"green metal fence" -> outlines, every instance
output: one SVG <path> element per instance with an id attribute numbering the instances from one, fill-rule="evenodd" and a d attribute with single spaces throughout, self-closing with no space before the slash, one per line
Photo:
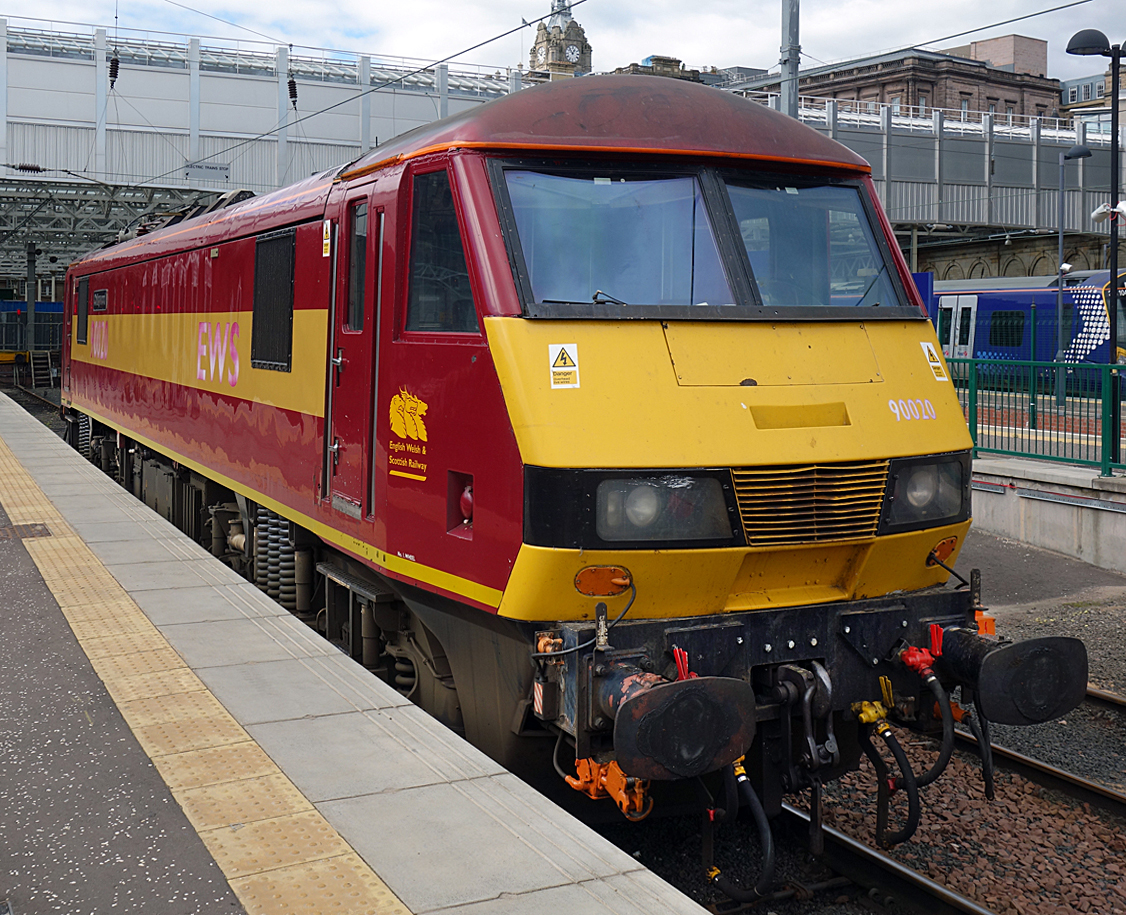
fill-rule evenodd
<path id="1" fill-rule="evenodd" d="M 1098 467 L 1102 475 L 1109 476 L 1113 469 L 1126 469 L 1126 464 L 1111 462 L 1114 429 L 1112 424 L 1110 388 L 1115 366 L 1002 359 L 951 359 L 947 361 L 974 443 L 975 453 L 999 454 Z M 1123 439 L 1120 421 L 1119 442 Z"/>

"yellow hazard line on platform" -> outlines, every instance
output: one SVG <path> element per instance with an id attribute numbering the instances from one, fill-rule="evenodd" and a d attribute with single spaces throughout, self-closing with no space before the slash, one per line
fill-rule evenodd
<path id="1" fill-rule="evenodd" d="M 46 524 L 52 536 L 22 540 L 84 650 L 136 737 L 216 861 L 249 915 L 411 915 L 406 907 L 289 780 L 204 685 L 76 533 L 69 526 L 5 444 L 0 439 L 0 501 L 13 524 Z"/>

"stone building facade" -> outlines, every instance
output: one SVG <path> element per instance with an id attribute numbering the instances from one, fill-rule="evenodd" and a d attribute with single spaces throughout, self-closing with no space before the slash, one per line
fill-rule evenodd
<path id="1" fill-rule="evenodd" d="M 1058 237 L 1054 232 L 1043 234 L 1010 236 L 1007 245 L 1004 236 L 974 242 L 958 241 L 930 244 L 921 241 L 918 251 L 918 271 L 934 273 L 936 279 L 942 280 L 1051 275 L 1057 271 Z M 1108 241 L 1105 237 L 1082 234 L 1064 234 L 1064 260 L 1075 270 L 1106 269 L 1108 261 Z M 1126 242 L 1119 242 L 1119 264 L 1126 264 Z"/>
<path id="2" fill-rule="evenodd" d="M 1046 78 L 1046 42 L 1017 35 L 938 52 L 910 49 L 803 71 L 799 75 L 800 95 L 869 102 L 874 112 L 882 102 L 896 109 L 926 112 L 933 108 L 967 112 L 990 112 L 1001 118 L 1007 114 L 1043 117 L 1059 116 L 1059 81 Z M 776 93 L 780 86 L 777 74 L 747 81 L 734 88 Z"/>
<path id="3" fill-rule="evenodd" d="M 537 26 L 536 37 L 529 51 L 529 68 L 534 78 L 537 73 L 552 79 L 592 72 L 592 47 L 586 39 L 584 28 L 572 17 L 568 0 L 552 0 L 552 14 L 546 23 L 542 21 Z"/>

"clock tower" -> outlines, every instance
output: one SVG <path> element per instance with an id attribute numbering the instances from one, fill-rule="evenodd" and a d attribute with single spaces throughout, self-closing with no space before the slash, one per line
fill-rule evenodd
<path id="1" fill-rule="evenodd" d="M 570 9 L 570 0 L 552 0 L 552 14 L 546 24 L 542 21 L 538 24 L 535 40 L 530 50 L 529 66 L 532 71 L 547 72 L 552 79 L 591 72 L 592 49 L 587 41 L 583 28 L 573 19 Z"/>

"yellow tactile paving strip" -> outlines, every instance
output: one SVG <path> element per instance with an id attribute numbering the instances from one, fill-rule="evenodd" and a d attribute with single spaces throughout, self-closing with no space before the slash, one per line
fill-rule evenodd
<path id="1" fill-rule="evenodd" d="M 44 523 L 52 535 L 23 541 L 81 645 L 125 719 L 222 870 L 249 915 L 410 915 L 409 911 L 278 768 L 193 673 L 81 539 L 74 533 L 4 442 L 0 440 L 0 500 L 13 525 Z"/>

